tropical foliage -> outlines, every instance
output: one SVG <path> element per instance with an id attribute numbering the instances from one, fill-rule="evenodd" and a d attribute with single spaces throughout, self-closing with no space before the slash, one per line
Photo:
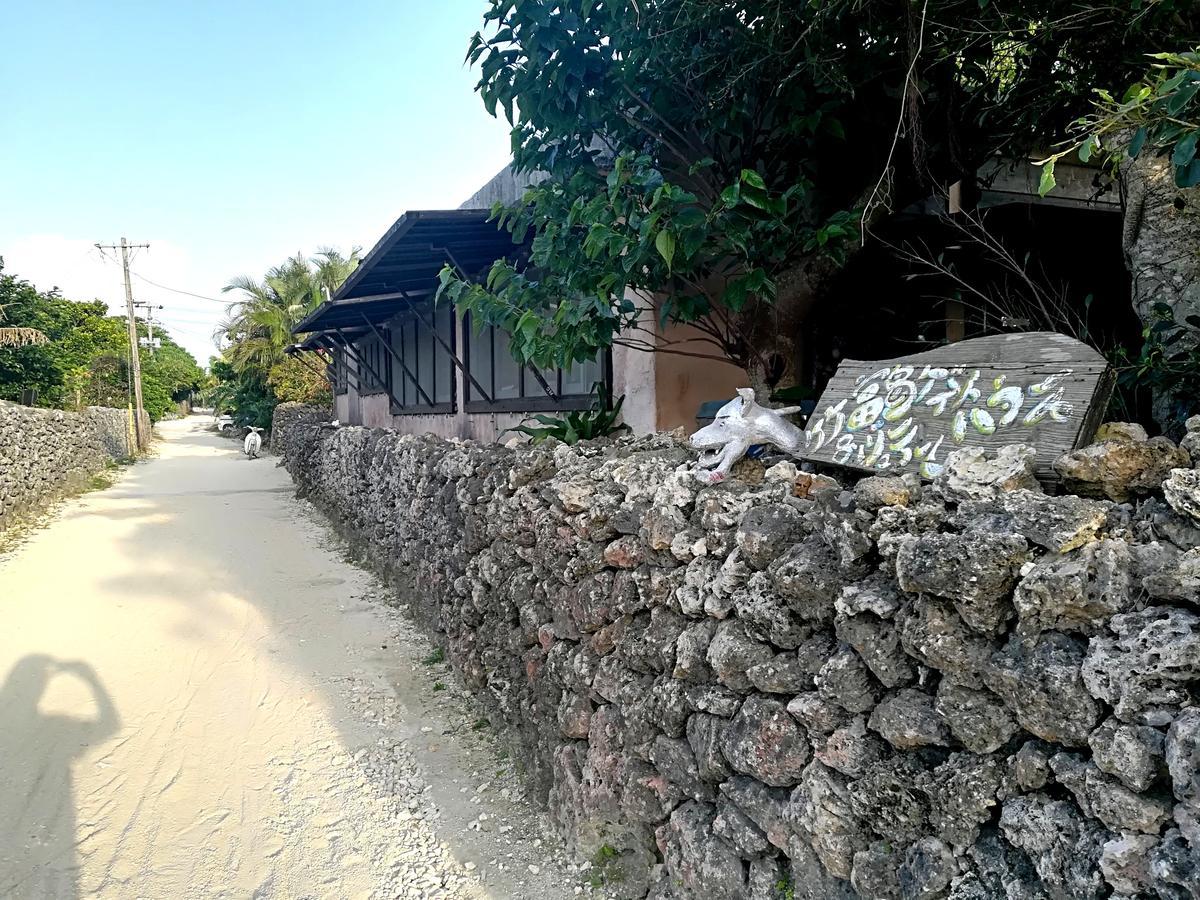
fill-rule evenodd
<path id="1" fill-rule="evenodd" d="M 359 263 L 359 249 L 355 247 L 347 257 L 336 250 L 324 248 L 310 258 L 300 253 L 270 270 L 260 282 L 245 276 L 232 280 L 223 290 L 241 295 L 231 308 L 217 335 L 223 350 L 221 358 L 209 366 L 218 383 L 212 399 L 218 408 L 232 412 L 237 424 L 268 427 L 275 404 L 286 401 L 315 402 L 329 399 L 329 386 L 319 369 L 313 371 L 311 363 L 287 355 L 286 350 L 295 340 L 291 329 L 326 298 L 332 295 Z"/>
<path id="2" fill-rule="evenodd" d="M 571 411 L 558 415 L 534 414 L 520 424 L 507 430 L 529 436 L 534 444 L 554 439 L 570 444 L 606 436 L 628 430 L 628 425 L 618 424 L 624 398 L 620 397 L 614 402 L 604 382 L 596 382 L 592 388 L 595 398 L 588 409 Z"/>
<path id="3" fill-rule="evenodd" d="M 1200 136 L 1200 51 L 1181 53 L 1153 53 L 1145 76 L 1129 86 L 1119 100 L 1108 89 L 1098 89 L 1093 109 L 1074 124 L 1072 138 L 1065 147 L 1043 161 L 1040 192 L 1044 195 L 1055 188 L 1054 166 L 1058 160 L 1075 152 L 1083 162 L 1104 153 L 1112 164 L 1119 165 L 1124 155 L 1135 158 L 1144 152 L 1169 153 L 1176 185 L 1180 188 L 1200 186 L 1200 158 L 1197 153 Z"/>
<path id="4" fill-rule="evenodd" d="M 38 405 L 68 409 L 97 405 L 124 408 L 129 402 L 129 346 L 127 324 L 123 318 L 110 315 L 102 301 L 79 302 L 67 300 L 54 291 L 42 292 L 26 281 L 0 271 L 0 306 L 4 310 L 6 330 L 36 334 L 37 339 L 0 343 L 0 399 L 18 400 L 32 392 Z M 154 421 L 173 411 L 179 402 L 198 389 L 205 375 L 190 355 L 160 328 L 155 333 L 162 346 L 152 355 L 142 355 L 144 407 Z"/>
<path id="5" fill-rule="evenodd" d="M 516 168 L 547 173 L 518 205 L 495 213 L 516 236 L 533 235 L 529 259 L 498 262 L 482 287 L 444 270 L 441 295 L 510 332 L 515 355 L 541 365 L 568 364 L 616 342 L 673 353 L 682 349 L 640 328 L 643 310 L 653 306 L 662 320 L 695 324 L 715 355 L 731 358 L 769 385 L 788 383 L 795 354 L 786 339 L 836 268 L 860 245 L 880 218 L 970 175 L 995 154 L 1018 156 L 1061 139 L 1089 106 L 1094 86 L 1134 80 L 1144 57 L 1182 29 L 1196 30 L 1192 4 L 1170 0 L 1088 5 L 1070 0 L 925 0 L 921 2 L 750 0 L 728 3 L 687 0 L 568 0 L 559 2 L 491 0 L 483 31 L 472 40 L 467 58 L 480 67 L 479 94 L 489 110 L 510 120 Z"/>

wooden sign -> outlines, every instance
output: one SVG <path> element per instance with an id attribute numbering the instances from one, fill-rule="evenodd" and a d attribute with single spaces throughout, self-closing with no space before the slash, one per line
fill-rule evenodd
<path id="1" fill-rule="evenodd" d="M 951 451 L 970 446 L 994 448 L 1019 442 L 1035 448 L 1037 477 L 1050 481 L 1057 479 L 1051 464 L 1060 456 L 1089 442 L 1102 420 L 1115 380 L 1104 357 L 1086 344 L 1052 332 L 1030 332 L 971 339 L 907 357 L 880 361 L 844 360 L 839 366 L 806 425 L 802 458 L 880 473 L 916 472 L 929 479 L 938 475 Z"/>

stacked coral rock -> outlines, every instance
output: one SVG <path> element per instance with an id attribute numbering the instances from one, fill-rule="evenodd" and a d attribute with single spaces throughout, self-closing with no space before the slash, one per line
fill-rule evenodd
<path id="1" fill-rule="evenodd" d="M 58 497 L 82 487 L 90 477 L 111 461 L 127 454 L 127 414 L 121 410 L 91 406 L 79 413 L 28 407 L 0 401 L 0 531 Z"/>
<path id="2" fill-rule="evenodd" d="M 1180 447 L 1129 426 L 1108 426 L 1097 444 L 1062 459 L 1057 467 L 1074 493 L 1050 496 L 1032 476 L 1032 451 L 958 452 L 939 481 L 804 473 L 792 462 L 742 463 L 726 483 L 703 487 L 694 480 L 692 455 L 674 434 L 537 448 L 486 446 L 358 428 L 281 427 L 275 435 L 302 490 L 367 546 L 374 561 L 400 584 L 414 613 L 445 646 L 464 682 L 486 700 L 525 763 L 531 791 L 580 855 L 604 861 L 605 892 L 626 898 L 1200 898 L 1200 469 L 1200 418 Z"/>

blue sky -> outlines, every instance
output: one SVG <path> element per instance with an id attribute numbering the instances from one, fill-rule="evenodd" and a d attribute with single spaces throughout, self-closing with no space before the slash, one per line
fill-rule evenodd
<path id="1" fill-rule="evenodd" d="M 368 248 L 405 209 L 455 208 L 506 163 L 508 123 L 490 118 L 472 89 L 477 76 L 462 64 L 466 48 L 487 7 L 485 0 L 287 0 L 94 3 L 41 0 L 6 4 L 4 53 L 0 54 L 0 251 L 6 270 L 45 288 L 58 284 L 68 296 L 124 306 L 120 267 L 91 246 L 125 237 L 152 245 L 135 258 L 134 271 L 160 284 L 215 297 L 232 275 L 262 273 L 291 254 L 324 246 Z M 214 350 L 209 336 L 224 307 L 162 290 L 135 278 L 135 299 L 162 304 L 161 319 L 203 363 Z"/>

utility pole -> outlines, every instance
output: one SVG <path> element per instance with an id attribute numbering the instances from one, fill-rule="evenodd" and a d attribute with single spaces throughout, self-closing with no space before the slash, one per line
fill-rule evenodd
<path id="1" fill-rule="evenodd" d="M 153 309 L 163 309 L 162 305 L 155 305 L 151 303 L 135 302 L 134 305 L 137 308 L 144 308 L 146 311 L 146 321 L 148 332 L 148 349 L 152 357 L 155 350 L 153 330 Z"/>
<path id="2" fill-rule="evenodd" d="M 121 253 L 127 306 L 127 315 L 130 346 L 130 365 L 132 376 L 135 405 L 134 413 L 136 438 L 139 449 L 148 446 L 148 435 L 144 434 L 143 419 L 144 415 L 139 348 L 129 266 L 129 250 L 140 248 L 148 248 L 150 244 L 131 244 L 122 236 L 119 245 L 107 245 L 95 244 L 100 249 L 120 249 Z"/>

